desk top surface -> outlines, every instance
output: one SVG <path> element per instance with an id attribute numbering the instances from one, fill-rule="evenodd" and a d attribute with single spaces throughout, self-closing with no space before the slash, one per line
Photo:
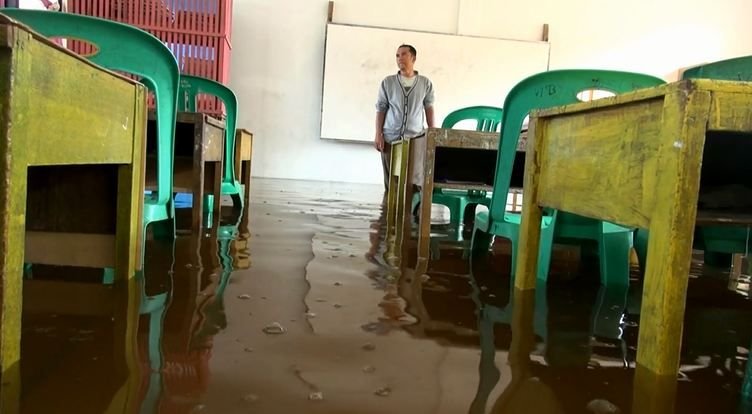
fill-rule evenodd
<path id="1" fill-rule="evenodd" d="M 646 228 L 657 222 L 667 223 L 679 216 L 695 218 L 694 213 L 687 205 L 697 206 L 703 150 L 707 131 L 730 131 L 752 134 L 752 82 L 722 81 L 700 79 L 680 81 L 585 103 L 580 103 L 541 110 L 532 114 L 531 130 L 542 128 L 535 136 L 532 146 L 537 167 L 530 170 L 540 184 L 537 202 L 541 205 L 634 227 Z"/>
<path id="2" fill-rule="evenodd" d="M 698 91 L 706 91 L 712 93 L 727 93 L 752 94 L 752 82 L 732 81 L 704 79 L 687 79 L 648 88 L 640 89 L 630 92 L 587 102 L 581 102 L 532 111 L 530 117 L 548 117 L 569 114 L 618 105 L 626 105 L 641 101 L 649 100 L 662 97 L 672 93 L 688 93 Z"/>
<path id="3" fill-rule="evenodd" d="M 428 128 L 426 133 L 427 139 L 437 147 L 448 147 L 473 149 L 498 150 L 500 137 L 500 132 L 486 132 L 470 130 L 443 128 Z M 526 146 L 527 138 L 527 129 L 521 131 L 517 151 L 524 151 Z"/>

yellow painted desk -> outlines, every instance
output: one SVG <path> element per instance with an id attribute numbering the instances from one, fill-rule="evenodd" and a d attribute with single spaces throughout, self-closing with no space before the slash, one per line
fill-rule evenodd
<path id="1" fill-rule="evenodd" d="M 0 412 L 14 413 L 18 408 L 23 262 L 100 268 L 114 267 L 117 281 L 131 278 L 139 267 L 142 220 L 144 167 L 143 159 L 146 128 L 146 90 L 142 85 L 103 69 L 73 54 L 4 16 L 0 16 L 0 105 L 0 209 L 0 363 L 1 373 Z"/>
<path id="2" fill-rule="evenodd" d="M 421 191 L 421 203 L 419 219 L 418 240 L 418 262 L 429 260 L 430 243 L 431 205 L 434 188 L 493 191 L 493 178 L 495 174 L 496 154 L 499 146 L 500 132 L 483 132 L 452 129 L 428 128 L 426 135 L 426 151 L 424 165 L 424 180 Z M 438 148 L 447 148 L 465 150 L 478 150 L 489 152 L 492 161 L 487 172 L 490 178 L 489 182 L 436 182 L 436 156 Z M 408 210 L 413 193 L 411 186 L 406 186 L 405 195 L 406 204 L 402 207 Z M 518 144 L 517 152 L 524 152 L 527 139 L 527 135 L 523 132 Z M 414 167 L 411 162 L 407 170 L 407 176 L 410 177 Z M 409 219 L 410 213 L 406 211 L 403 216 Z M 482 168 L 482 165 L 474 168 Z"/>
<path id="3" fill-rule="evenodd" d="M 224 154 L 225 128 L 225 122 L 205 114 L 194 112 L 177 112 L 176 123 L 173 173 L 173 192 L 192 193 L 191 222 L 191 227 L 195 232 L 204 227 L 216 228 L 219 223 L 220 211 L 220 196 L 213 197 L 213 214 L 211 223 L 203 221 L 204 213 L 204 193 L 220 195 Z M 147 147 L 146 189 L 155 191 L 157 187 L 157 158 L 155 153 L 149 153 L 153 150 Z M 154 112 L 150 111 L 150 121 L 154 121 L 155 117 Z"/>
<path id="4" fill-rule="evenodd" d="M 499 132 L 482 132 L 468 130 L 429 128 L 426 134 L 426 152 L 424 168 L 424 177 L 418 235 L 418 261 L 428 262 L 430 246 L 431 203 L 434 188 L 493 191 L 492 183 L 495 170 L 495 159 L 500 137 Z M 413 165 L 410 140 L 393 142 L 391 151 L 390 180 L 387 201 L 387 260 L 394 265 L 399 265 L 405 238 L 411 234 L 411 214 L 410 210 L 413 194 L 412 186 L 408 185 L 414 168 L 420 168 Z M 485 172 L 489 177 L 489 182 L 468 181 L 436 182 L 436 148 L 443 148 L 455 150 L 476 150 L 492 152 L 491 159 L 493 165 L 488 165 L 488 171 L 480 171 L 481 175 Z M 521 153 L 525 151 L 527 132 L 523 129 L 517 151 Z M 511 209 L 515 211 L 518 204 L 519 189 L 513 189 Z M 448 166 L 449 174 L 456 172 L 458 166 Z M 447 154 L 446 161 L 450 162 L 455 154 Z M 473 170 L 483 169 L 482 165 L 474 165 Z M 421 219 L 427 217 L 426 221 Z"/>
<path id="5" fill-rule="evenodd" d="M 645 386 L 647 376 L 654 377 L 654 384 L 663 384 L 668 377 L 674 382 L 678 371 L 684 310 L 697 208 L 703 150 L 707 131 L 752 133 L 752 83 L 703 80 L 686 80 L 600 100 L 543 110 L 531 114 L 530 139 L 526 161 L 520 259 L 517 266 L 516 288 L 524 290 L 534 289 L 542 207 L 549 207 L 633 227 L 647 228 L 650 232 L 642 305 L 638 346 L 636 383 L 644 390 L 666 388 Z M 658 412 L 672 408 L 673 399 L 665 397 L 660 398 L 635 398 L 635 412 Z"/>

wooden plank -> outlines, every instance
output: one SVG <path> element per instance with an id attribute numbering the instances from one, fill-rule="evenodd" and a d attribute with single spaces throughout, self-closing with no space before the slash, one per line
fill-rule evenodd
<path id="1" fill-rule="evenodd" d="M 204 154 L 204 161 L 222 161 L 224 157 L 224 147 L 225 137 L 224 126 L 219 126 L 214 123 L 206 122 L 203 126 L 203 136 L 202 142 Z M 207 116 L 208 120 L 212 118 Z"/>
<path id="2" fill-rule="evenodd" d="M 471 148 L 478 149 L 497 150 L 500 136 L 499 132 L 482 132 L 469 130 L 434 128 L 428 128 L 426 134 L 428 138 L 429 135 L 437 147 Z"/>
<path id="3" fill-rule="evenodd" d="M 133 148 L 133 164 L 119 167 L 118 176 L 118 193 L 117 197 L 115 277 L 116 281 L 129 280 L 135 276 L 135 271 L 143 269 L 145 242 L 145 228 L 143 224 L 144 195 L 146 167 L 145 159 L 146 153 L 147 103 L 147 92 L 145 88 L 141 88 L 136 99 L 136 108 L 133 128 L 134 134 L 132 142 Z"/>
<path id="4" fill-rule="evenodd" d="M 752 213 L 746 212 L 737 212 L 715 211 L 710 210 L 702 211 L 703 210 L 697 212 L 696 226 L 726 226 L 724 225 L 733 226 L 752 226 Z"/>
<path id="5" fill-rule="evenodd" d="M 29 164 L 34 165 L 106 163 L 125 164 L 131 163 L 134 110 L 133 100 L 136 89 L 134 84 L 123 82 L 121 78 L 94 66 L 81 64 L 79 59 L 66 53 L 58 53 L 57 48 L 36 41 L 28 44 L 29 50 L 25 52 L 34 56 L 34 63 L 30 68 L 23 83 L 32 86 L 13 101 L 13 113 L 26 114 L 14 120 L 14 127 L 29 137 L 45 137 L 41 139 L 28 139 Z M 54 71 L 56 76 L 50 76 L 50 71 Z M 79 82 L 84 77 L 87 82 Z"/>
<path id="6" fill-rule="evenodd" d="M 181 111 L 177 113 L 176 122 L 180 123 L 184 123 L 196 125 L 202 124 L 205 118 L 204 114 L 197 112 L 187 112 Z M 149 119 L 155 119 L 152 114 Z M 153 114 L 153 110 L 149 112 Z"/>
<path id="7" fill-rule="evenodd" d="M 654 202 L 655 179 L 659 163 L 658 152 L 660 142 L 657 138 L 662 124 L 661 110 L 665 102 L 659 97 L 652 100 L 645 100 L 573 114 L 542 118 L 557 139 L 546 140 L 546 151 L 542 153 L 539 162 L 547 167 L 540 171 L 540 204 L 590 217 L 596 217 L 630 226 L 647 228 Z"/>
<path id="8" fill-rule="evenodd" d="M 206 146 L 205 123 L 208 117 L 202 116 L 199 123 L 194 125 L 192 164 L 192 171 L 190 187 L 192 195 L 191 218 L 191 227 L 196 233 L 201 227 L 204 206 L 203 191 L 205 186 L 206 164 L 206 154 L 207 150 Z"/>
<path id="9" fill-rule="evenodd" d="M 752 133 L 752 113 L 749 109 L 752 105 L 752 93 L 736 92 L 714 91 L 712 93 L 710 112 L 708 130 L 728 131 Z M 752 91 L 752 81 L 749 87 L 749 91 Z M 712 85 L 716 87 L 721 87 L 725 85 Z"/>
<path id="10" fill-rule="evenodd" d="M 655 205 L 650 224 L 650 239 L 648 245 L 648 258 L 644 283 L 637 356 L 639 363 L 656 375 L 676 375 L 679 365 L 683 320 L 700 179 L 701 163 L 712 93 L 705 90 L 686 89 L 687 84 L 677 84 L 667 96 L 663 114 L 663 127 L 659 138 L 663 145 L 659 150 L 661 168 L 657 172 L 655 184 Z"/>
<path id="11" fill-rule="evenodd" d="M 0 159 L 0 212 L 0 253 L 0 293 L 0 412 L 17 413 L 20 409 L 20 354 L 22 302 L 22 277 L 23 262 L 27 172 L 25 152 L 15 157 L 9 156 L 15 148 L 11 145 L 11 135 L 14 115 L 11 111 L 13 80 L 14 74 L 21 76 L 28 74 L 31 64 L 30 59 L 19 56 L 14 48 L 10 53 L 4 48 L 0 56 L 0 154 L 5 154 Z M 9 33 L 9 38 L 17 40 L 19 45 L 26 45 L 30 38 L 7 26 L 0 25 L 0 33 Z"/>
<path id="12" fill-rule="evenodd" d="M 246 130 L 242 129 L 238 129 L 236 135 L 236 140 L 239 144 L 239 153 L 236 157 L 236 160 L 246 160 L 250 161 L 252 154 L 252 146 L 253 134 Z"/>
<path id="13" fill-rule="evenodd" d="M 174 172 L 173 185 L 174 185 L 173 192 L 192 193 L 193 183 L 193 159 L 190 157 L 175 157 L 174 162 Z M 147 189 L 148 189 L 156 185 L 156 181 L 152 180 L 147 180 Z"/>
<path id="14" fill-rule="evenodd" d="M 53 265 L 62 265 L 97 268 L 111 268 L 115 266 L 115 234 L 86 234 L 39 232 L 27 231 L 25 237 L 25 262 L 30 263 Z"/>
<path id="15" fill-rule="evenodd" d="M 542 209 L 540 205 L 540 190 L 541 160 L 545 151 L 545 147 L 548 143 L 548 119 L 544 118 L 532 117 L 530 122 L 525 165 L 524 185 L 525 191 L 524 196 L 526 202 L 523 203 L 519 245 L 514 284 L 517 290 L 535 289 L 536 281 L 541 230 L 540 225 L 542 218 Z"/>
<path id="16" fill-rule="evenodd" d="M 399 191 L 398 186 L 399 182 L 398 178 L 400 161 L 401 161 L 401 152 L 402 141 L 390 145 L 390 163 L 388 184 L 386 206 L 386 231 L 385 236 L 386 248 L 385 257 L 388 262 L 394 261 L 395 255 L 394 242 L 396 237 L 397 197 Z"/>
<path id="17" fill-rule="evenodd" d="M 253 134 L 244 129 L 236 129 L 235 148 L 235 179 L 239 181 L 244 186 L 243 205 L 248 206 L 250 202 L 250 186 L 252 166 L 252 154 Z"/>
<path id="18" fill-rule="evenodd" d="M 471 190 L 492 191 L 494 186 L 489 186 L 482 183 L 434 183 L 434 188 L 445 189 L 467 190 Z"/>

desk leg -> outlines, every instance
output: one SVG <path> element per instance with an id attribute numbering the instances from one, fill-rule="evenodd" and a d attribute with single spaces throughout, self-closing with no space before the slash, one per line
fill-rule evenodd
<path id="1" fill-rule="evenodd" d="M 434 171 L 436 147 L 434 138 L 432 134 L 427 133 L 425 137 L 425 156 L 423 166 L 414 166 L 414 168 L 424 168 L 424 178 L 423 187 L 421 190 L 421 202 L 419 218 L 418 247 L 418 263 L 424 262 L 427 263 L 430 257 L 430 239 L 431 217 L 432 197 L 434 185 Z M 410 163 L 414 162 L 411 155 Z M 416 146 L 416 150 L 420 146 Z"/>
<path id="2" fill-rule="evenodd" d="M 118 168 L 118 182 L 116 236 L 115 279 L 119 281 L 129 280 L 135 276 L 136 271 L 143 269 L 145 237 L 143 222 L 145 166 L 146 136 L 146 110 L 144 110 L 140 117 L 134 120 L 136 127 L 133 150 L 132 163 Z"/>
<path id="3" fill-rule="evenodd" d="M 0 206 L 3 212 L 0 216 L 0 253 L 0 298 L 0 413 L 17 413 L 20 408 L 20 355 L 22 312 L 22 272 L 24 256 L 25 228 L 25 214 L 27 191 L 27 166 L 16 159 L 16 163 L 10 163 L 14 156 L 8 157 L 0 157 Z M 4 153 L 10 149 L 0 144 L 0 152 Z"/>
<path id="4" fill-rule="evenodd" d="M 212 201 L 213 210 L 211 219 L 212 227 L 214 231 L 218 230 L 221 218 L 221 192 L 223 167 L 224 167 L 222 160 L 211 163 L 214 167 L 213 172 L 212 193 L 214 196 Z"/>
<path id="5" fill-rule="evenodd" d="M 651 185 L 656 189 L 653 213 L 650 222 L 646 272 L 644 282 L 637 355 L 638 368 L 635 377 L 635 389 L 641 388 L 640 384 L 651 381 L 648 376 L 676 378 L 679 363 L 686 295 L 698 198 L 700 175 L 706 128 L 711 98 L 708 92 L 691 91 L 685 96 L 681 92 L 666 96 L 660 140 L 659 161 L 661 165 L 657 178 L 645 177 L 645 185 Z M 668 397 L 655 394 L 665 387 L 651 387 L 647 390 L 651 395 L 646 401 L 674 401 L 673 396 Z M 669 407 L 643 406 L 634 394 L 635 407 L 644 407 L 646 413 L 658 412 Z"/>
<path id="6" fill-rule="evenodd" d="M 399 175 L 397 181 L 397 185 L 394 230 L 395 234 L 394 239 L 394 250 L 393 265 L 400 266 L 404 257 L 401 253 L 406 242 L 405 241 L 409 236 L 409 231 L 406 238 L 404 230 L 405 221 L 410 219 L 410 202 L 407 198 L 410 185 L 409 175 L 412 168 L 410 164 L 409 157 L 411 149 L 410 142 L 404 139 L 398 149 L 399 153 Z M 391 150 L 393 154 L 395 150 L 393 146 Z"/>
<path id="7" fill-rule="evenodd" d="M 248 214 L 250 202 L 251 180 L 251 160 L 241 162 L 241 184 L 243 185 L 244 191 L 242 195 L 244 198 L 244 205 L 246 210 L 243 214 Z"/>
<path id="8" fill-rule="evenodd" d="M 204 202 L 203 197 L 203 191 L 205 184 L 205 169 L 206 165 L 203 150 L 194 151 L 193 162 L 193 177 L 192 182 L 193 188 L 191 212 L 191 231 L 196 232 L 200 231 L 202 227 L 203 207 Z M 194 148 L 203 148 L 203 144 L 193 144 L 198 145 Z M 197 139 L 201 139 L 197 135 Z"/>
<path id="9" fill-rule="evenodd" d="M 399 182 L 397 174 L 398 158 L 400 154 L 402 147 L 391 146 L 389 174 L 389 180 L 387 192 L 386 213 L 386 231 L 385 235 L 386 249 L 386 259 L 389 263 L 393 258 L 395 249 L 394 245 L 396 234 L 397 198 Z"/>
<path id="10" fill-rule="evenodd" d="M 543 138 L 546 128 L 544 120 L 533 118 L 529 125 L 524 178 L 524 198 L 518 248 L 518 252 L 511 252 L 518 257 L 515 272 L 515 290 L 521 290 L 536 289 L 536 280 L 541 230 L 542 210 L 539 204 L 540 149 L 539 145 L 544 142 Z"/>
<path id="11" fill-rule="evenodd" d="M 115 373 L 126 380 L 122 387 L 117 391 L 105 413 L 110 414 L 136 412 L 137 402 L 143 376 L 141 372 L 142 368 L 138 358 L 137 334 L 139 318 L 139 304 L 143 287 L 142 280 L 132 279 L 120 282 L 115 287 L 117 292 L 116 312 L 114 320 L 114 353 L 116 360 L 122 358 L 122 363 L 118 364 Z"/>

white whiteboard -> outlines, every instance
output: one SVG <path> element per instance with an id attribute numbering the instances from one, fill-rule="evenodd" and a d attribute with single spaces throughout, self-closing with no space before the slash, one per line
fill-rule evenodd
<path id="1" fill-rule="evenodd" d="M 544 42 L 521 41 L 407 31 L 336 24 L 328 24 L 323 87 L 321 138 L 373 142 L 377 93 L 382 78 L 398 72 L 395 60 L 396 49 L 403 43 L 414 45 L 418 53 L 414 69 L 432 81 L 435 93 L 435 121 L 438 127 L 448 113 L 465 106 L 484 105 L 501 107 L 508 92 L 515 84 L 528 76 L 548 70 L 549 44 Z"/>

